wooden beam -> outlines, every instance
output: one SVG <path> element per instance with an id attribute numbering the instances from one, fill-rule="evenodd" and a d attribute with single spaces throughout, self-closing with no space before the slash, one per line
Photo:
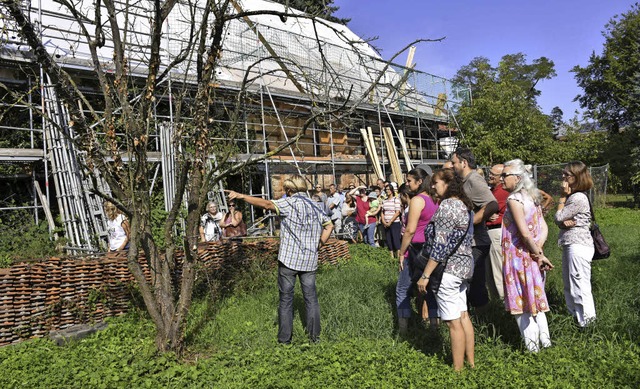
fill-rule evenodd
<path id="1" fill-rule="evenodd" d="M 413 167 L 412 163 L 408 154 L 408 151 L 406 141 L 403 130 L 398 130 L 398 138 L 405 161 L 407 171 L 409 171 L 413 169 Z"/>
<path id="2" fill-rule="evenodd" d="M 392 172 L 394 176 L 394 181 L 401 183 L 403 182 L 403 178 L 402 171 L 400 166 L 393 136 L 391 132 L 391 128 L 387 127 L 383 127 L 383 132 L 391 166 Z"/>

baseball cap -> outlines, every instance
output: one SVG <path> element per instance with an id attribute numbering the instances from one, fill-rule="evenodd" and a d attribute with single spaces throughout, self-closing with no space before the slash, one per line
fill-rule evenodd
<path id="1" fill-rule="evenodd" d="M 373 199 L 377 199 L 378 195 L 376 194 L 378 193 L 372 192 L 368 194 L 368 198 Z"/>
<path id="2" fill-rule="evenodd" d="M 432 169 L 429 165 L 425 164 L 420 164 L 415 167 L 418 168 L 419 168 L 425 171 L 429 176 L 433 175 Z"/>

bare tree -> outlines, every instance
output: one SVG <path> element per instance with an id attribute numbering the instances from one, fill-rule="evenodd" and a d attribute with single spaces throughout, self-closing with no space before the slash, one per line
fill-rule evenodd
<path id="1" fill-rule="evenodd" d="M 321 60 L 324 77 L 322 81 L 309 74 L 294 61 L 279 56 L 270 49 L 268 58 L 255 60 L 243 69 L 242 83 L 235 88 L 222 88 L 218 77 L 229 23 L 243 21 L 266 48 L 270 44 L 252 24 L 250 17 L 270 15 L 284 20 L 296 18 L 335 29 L 335 25 L 291 10 L 245 10 L 234 0 L 177 1 L 55 0 L 69 15 L 77 35 L 69 40 L 69 46 L 85 45 L 90 54 L 89 59 L 102 96 L 99 107 L 81 91 L 74 79 L 46 48 L 38 28 L 29 18 L 28 12 L 19 0 L 0 0 L 0 4 L 32 50 L 35 60 L 46 72 L 69 113 L 69 128 L 59 127 L 60 131 L 70 138 L 77 149 L 86 153 L 86 167 L 89 172 L 98 171 L 107 182 L 113 194 L 100 193 L 124 212 L 130 220 L 131 232 L 128 265 L 138 284 L 148 312 L 157 329 L 156 344 L 160 351 L 180 351 L 183 345 L 183 327 L 191 302 L 198 256 L 197 247 L 199 216 L 211 185 L 295 144 L 316 119 L 338 120 L 369 94 L 385 75 L 386 67 L 368 81 L 367 86 L 354 100 L 349 87 L 334 105 L 313 104 L 327 89 L 318 85 L 338 78 L 318 43 L 318 56 Z M 311 110 L 295 135 L 269 152 L 253 155 L 241 161 L 231 158 L 239 152 L 235 140 L 244 138 L 241 106 L 250 98 L 248 92 L 257 80 L 276 73 L 312 101 Z M 180 149 L 174 203 L 164 222 L 165 254 L 161 254 L 152 232 L 149 192 L 151 174 L 148 159 L 150 138 L 162 123 L 156 114 L 160 98 L 166 91 L 170 82 L 175 92 L 169 102 L 173 111 L 174 143 Z M 181 33 L 180 46 L 169 55 L 162 47 L 171 14 L 189 22 Z M 182 205 L 186 203 L 186 230 L 181 244 L 176 244 L 175 233 Z M 152 281 L 148 283 L 138 262 L 139 251 L 144 252 L 152 272 Z M 179 277 L 175 277 L 175 254 L 177 249 L 185 249 L 185 257 Z M 257 71 L 263 61 L 278 64 L 275 68 Z M 346 39 L 349 46 L 364 44 Z M 349 109 L 345 104 L 355 100 Z"/>

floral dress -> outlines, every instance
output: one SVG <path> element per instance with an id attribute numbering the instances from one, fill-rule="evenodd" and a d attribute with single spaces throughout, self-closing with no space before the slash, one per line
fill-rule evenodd
<path id="1" fill-rule="evenodd" d="M 505 294 L 505 309 L 513 314 L 531 313 L 534 317 L 539 312 L 548 312 L 549 308 L 544 286 L 544 280 L 537 262 L 533 261 L 525 244 L 521 239 L 516 224 L 508 207 L 503 217 L 502 236 L 503 270 Z M 510 195 L 507 201 L 512 200 L 520 202 L 524 208 L 524 215 L 530 234 L 537 243 L 541 230 L 542 211 L 540 206 L 535 204 L 530 196 L 524 192 L 518 192 Z"/>

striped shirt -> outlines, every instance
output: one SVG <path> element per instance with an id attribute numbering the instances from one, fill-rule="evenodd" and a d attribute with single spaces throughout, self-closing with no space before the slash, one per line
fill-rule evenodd
<path id="1" fill-rule="evenodd" d="M 386 199 L 382 202 L 383 212 L 383 218 L 385 222 L 389 222 L 397 212 L 401 212 L 402 208 L 401 207 L 401 203 L 400 198 L 396 196 Z M 393 221 L 396 222 L 400 222 L 400 216 Z"/>
<path id="2" fill-rule="evenodd" d="M 276 200 L 272 200 L 276 208 L 276 212 L 281 219 L 280 244 L 278 259 L 284 266 L 297 271 L 313 271 L 317 269 L 318 247 L 324 226 L 332 222 L 330 218 L 312 202 L 306 193 L 300 191 L 289 197 Z"/>

